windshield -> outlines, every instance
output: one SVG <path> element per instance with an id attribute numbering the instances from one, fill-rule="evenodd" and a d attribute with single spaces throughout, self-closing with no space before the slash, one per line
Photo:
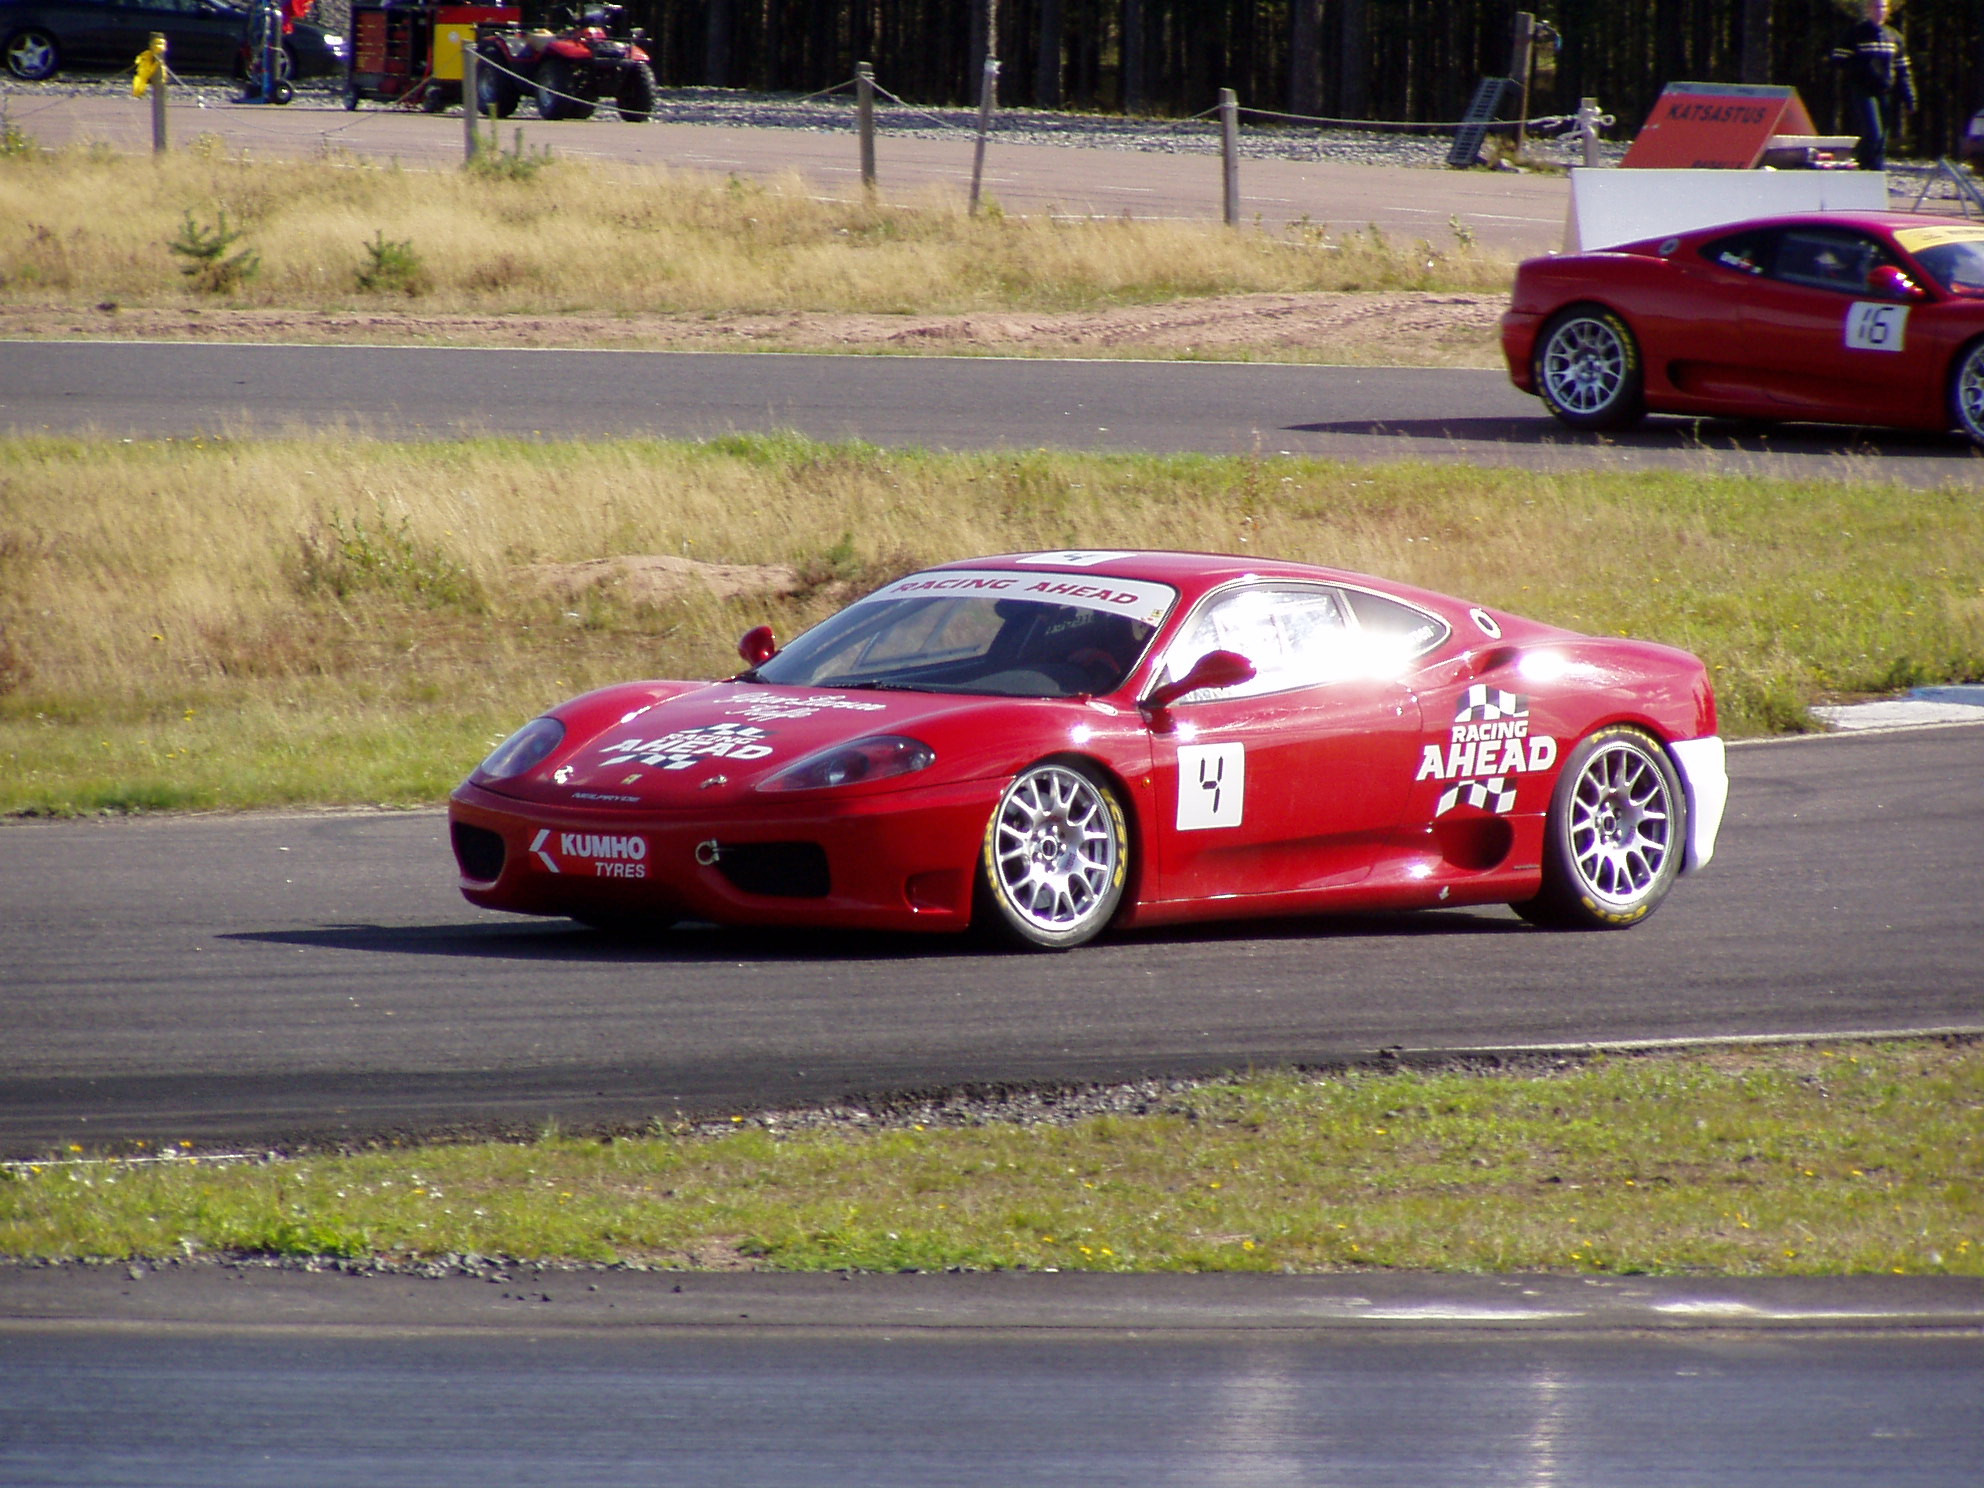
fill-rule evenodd
<path id="1" fill-rule="evenodd" d="M 850 689 L 865 688 L 1055 698 L 1110 692 L 1124 684 L 1176 596 L 1169 587 L 1144 582 L 996 572 L 943 571 L 911 576 L 879 591 L 803 634 L 746 678 L 779 685 Z"/>
<path id="2" fill-rule="evenodd" d="M 1974 223 L 1949 223 L 1940 225 L 1901 228 L 1894 235 L 1897 243 L 1912 254 L 1924 270 L 1947 292 L 1962 294 L 1984 294 L 1984 229 Z"/>
<path id="3" fill-rule="evenodd" d="M 1984 294 L 1984 241 L 1948 242 L 1920 251 L 1916 256 L 1922 267 L 1947 291 L 1955 293 Z"/>

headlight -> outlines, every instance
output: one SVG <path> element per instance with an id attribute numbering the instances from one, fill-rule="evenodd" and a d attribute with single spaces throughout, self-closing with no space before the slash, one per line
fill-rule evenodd
<path id="1" fill-rule="evenodd" d="M 493 779 L 507 779 L 524 773 L 545 759 L 559 746 L 565 735 L 565 725 L 551 717 L 539 717 L 526 724 L 495 749 L 478 767 L 478 775 Z"/>
<path id="2" fill-rule="evenodd" d="M 924 770 L 936 761 L 935 751 L 921 741 L 903 736 L 872 736 L 824 750 L 803 758 L 770 778 L 760 788 L 766 790 L 802 790 L 828 788 L 876 781 Z"/>

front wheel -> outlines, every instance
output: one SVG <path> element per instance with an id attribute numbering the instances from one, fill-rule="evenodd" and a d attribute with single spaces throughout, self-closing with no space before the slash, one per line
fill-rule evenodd
<path id="1" fill-rule="evenodd" d="M 515 112 L 522 94 L 519 83 L 508 69 L 508 58 L 490 47 L 481 51 L 477 74 L 478 111 L 482 116 L 509 119 Z"/>
<path id="2" fill-rule="evenodd" d="M 1534 353 L 1533 374 L 1537 391 L 1553 415 L 1571 427 L 1594 431 L 1628 428 L 1644 415 L 1643 370 L 1637 341 L 1623 319 L 1608 309 L 1583 305 L 1562 311 L 1547 324 Z"/>
<path id="3" fill-rule="evenodd" d="M 980 928 L 1009 943 L 1033 948 L 1068 949 L 1090 940 L 1103 930 L 1120 906 L 1131 858 L 1124 812 L 1113 791 L 1081 765 L 1046 761 L 1022 771 L 1004 792 L 988 824 L 981 855 L 978 899 Z"/>
<path id="4" fill-rule="evenodd" d="M 1984 447 L 1984 338 L 1967 347 L 1959 357 L 1951 379 L 1949 398 L 1951 415 L 1958 430 L 1978 446 Z"/>
<path id="5" fill-rule="evenodd" d="M 622 79 L 616 97 L 616 106 L 622 120 L 628 122 L 646 122 L 652 115 L 656 106 L 657 89 L 653 73 L 646 63 L 638 63 L 627 70 Z"/>
<path id="6" fill-rule="evenodd" d="M 1614 725 L 1591 734 L 1570 753 L 1555 787 L 1546 825 L 1543 887 L 1537 898 L 1513 907 L 1532 922 L 1566 928 L 1622 929 L 1645 919 L 1660 905 L 1679 872 L 1685 840 L 1686 804 L 1676 773 L 1660 743 L 1640 729 Z"/>

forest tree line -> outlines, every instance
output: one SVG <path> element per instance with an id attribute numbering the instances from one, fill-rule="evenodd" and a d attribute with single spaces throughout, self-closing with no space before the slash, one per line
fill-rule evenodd
<path id="1" fill-rule="evenodd" d="M 715 86 L 808 94 L 852 79 L 857 61 L 870 61 L 883 88 L 917 104 L 975 103 L 988 42 L 1000 64 L 998 94 L 1001 105 L 1190 116 L 1213 107 L 1220 88 L 1235 88 L 1243 108 L 1312 117 L 1428 123 L 1459 120 L 1482 77 L 1510 74 L 1517 12 L 1529 11 L 1557 32 L 1558 45 L 1538 50 L 1530 114 L 1570 113 L 1588 96 L 1617 118 L 1614 138 L 1630 136 L 1669 80 L 1795 85 L 1823 132 L 1841 123 L 1839 80 L 1827 54 L 1859 11 L 1859 0 L 627 0 L 628 18 L 647 29 L 659 80 L 666 86 Z M 1984 7 L 1975 0 L 1906 0 L 1894 13 L 1915 65 L 1920 106 L 1903 128 L 1902 151 L 1931 156 L 1954 152 L 1970 118 L 1984 103 Z"/>

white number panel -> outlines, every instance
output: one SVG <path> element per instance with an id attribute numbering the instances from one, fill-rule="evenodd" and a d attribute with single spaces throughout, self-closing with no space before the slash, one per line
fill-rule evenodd
<path id="1" fill-rule="evenodd" d="M 1245 749 L 1240 743 L 1180 747 L 1178 751 L 1179 797 L 1176 826 L 1181 831 L 1237 827 L 1243 822 L 1245 786 Z"/>
<path id="2" fill-rule="evenodd" d="M 1909 306 L 1880 302 L 1854 302 L 1848 309 L 1845 330 L 1845 344 L 1847 348 L 1900 353 L 1904 348 L 1905 329 Z"/>

